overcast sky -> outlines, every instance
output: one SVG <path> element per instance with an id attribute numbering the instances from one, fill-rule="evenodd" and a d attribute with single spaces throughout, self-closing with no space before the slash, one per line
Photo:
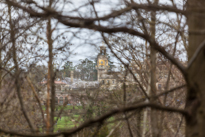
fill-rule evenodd
<path id="1" fill-rule="evenodd" d="M 55 60 L 61 65 L 66 61 L 72 61 L 75 65 L 80 62 L 78 60 L 88 58 L 94 60 L 99 52 L 99 46 L 103 46 L 102 42 L 101 37 L 99 33 L 91 30 L 83 29 L 79 29 L 69 28 L 61 24 L 59 24 L 56 31 L 54 33 L 54 37 L 61 33 L 65 32 L 64 35 L 66 38 L 65 40 L 69 41 L 72 45 L 70 47 L 70 53 L 66 52 L 58 56 L 58 58 L 64 58 L 63 61 L 60 59 Z M 83 5 L 89 0 L 73 0 L 72 3 L 65 5 L 68 7 L 64 7 L 63 13 L 67 15 L 75 16 L 88 17 L 94 17 L 94 15 L 89 13 L 91 12 L 92 7 L 87 6 L 86 9 Z M 96 4 L 96 9 L 98 12 L 100 17 L 101 16 L 110 13 L 111 10 L 116 10 L 123 7 L 121 1 L 122 0 L 101 0 L 101 2 Z M 82 6 L 78 12 L 74 11 L 72 13 L 72 10 Z M 167 3 L 167 1 L 166 0 L 162 0 L 159 2 L 163 3 Z M 59 12 L 63 6 L 66 6 L 64 5 L 59 5 Z M 58 46 L 60 43 L 56 42 L 54 46 Z M 114 58 L 113 57 L 113 61 L 117 63 L 118 61 Z M 163 20 L 163 16 L 159 17 Z M 55 21 L 54 20 L 53 25 L 54 26 L 55 25 Z M 180 6 L 180 0 L 179 1 L 178 0 Z M 107 50 L 108 52 L 109 54 L 109 50 Z M 105 25 L 107 24 L 102 24 Z"/>
<path id="2" fill-rule="evenodd" d="M 79 63 L 79 60 L 82 59 L 88 58 L 93 60 L 93 59 L 97 57 L 97 55 L 99 52 L 99 46 L 102 46 L 103 44 L 100 34 L 98 32 L 92 31 L 85 29 L 71 29 L 63 25 L 59 24 L 58 27 L 58 31 L 55 31 L 54 35 L 58 35 L 58 34 L 68 30 L 74 32 L 75 32 L 76 38 L 75 36 L 74 38 L 72 33 L 66 33 L 67 37 L 67 40 L 71 42 L 69 43 L 72 43 L 72 46 L 70 46 L 70 50 L 72 54 L 67 58 L 67 60 L 71 61 L 75 64 Z M 72 1 L 72 4 L 68 4 L 69 7 L 64 7 L 64 14 L 69 15 L 69 14 L 73 16 L 76 15 L 76 16 L 79 15 L 81 16 L 88 17 L 91 7 L 81 8 L 80 9 L 78 12 L 78 14 L 75 12 L 66 12 L 67 10 L 65 9 L 69 9 L 69 11 L 73 11 L 72 10 L 82 6 L 83 5 L 87 2 L 89 1 L 85 0 L 74 0 L 76 1 Z M 115 11 L 118 8 L 120 8 L 117 3 L 121 1 L 119 0 L 105 0 L 99 4 L 96 4 L 96 9 L 98 12 L 100 17 L 101 16 L 110 13 L 111 9 L 115 7 Z M 112 60 L 115 62 L 117 62 L 116 58 Z M 107 48 L 107 52 L 111 55 L 108 49 Z"/>

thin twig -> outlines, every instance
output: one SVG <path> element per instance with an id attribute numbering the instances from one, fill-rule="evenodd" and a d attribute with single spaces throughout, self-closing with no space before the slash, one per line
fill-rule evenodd
<path id="1" fill-rule="evenodd" d="M 199 55 L 199 53 L 203 51 L 202 49 L 205 47 L 205 39 L 199 46 L 196 50 L 188 63 L 187 69 L 189 69 L 191 67 L 193 63 Z"/>

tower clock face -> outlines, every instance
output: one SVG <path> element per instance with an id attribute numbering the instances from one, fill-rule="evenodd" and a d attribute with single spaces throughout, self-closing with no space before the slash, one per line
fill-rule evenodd
<path id="1" fill-rule="evenodd" d="M 103 65 L 104 66 L 105 65 L 105 61 L 101 59 L 99 61 L 99 65 Z"/>

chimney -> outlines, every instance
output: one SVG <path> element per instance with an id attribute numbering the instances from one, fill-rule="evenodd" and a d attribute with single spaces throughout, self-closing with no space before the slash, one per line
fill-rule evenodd
<path id="1" fill-rule="evenodd" d="M 73 82 L 73 70 L 71 70 L 71 75 L 70 73 L 71 81 L 71 85 Z"/>

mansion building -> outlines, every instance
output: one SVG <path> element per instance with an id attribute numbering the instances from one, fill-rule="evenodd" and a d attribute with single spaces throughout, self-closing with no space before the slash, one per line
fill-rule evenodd
<path id="1" fill-rule="evenodd" d="M 97 70 L 97 80 L 95 81 L 84 81 L 78 78 L 74 78 L 73 71 L 71 71 L 70 76 L 71 77 L 66 77 L 62 80 L 58 79 L 58 78 L 54 81 L 56 94 L 56 104 L 62 105 L 66 102 L 68 102 L 68 104 L 81 104 L 80 99 L 78 99 L 73 95 L 76 94 L 85 95 L 85 91 L 87 90 L 106 89 L 110 90 L 115 89 L 120 87 L 119 76 L 117 76 L 121 73 L 117 72 L 112 72 L 108 71 L 110 67 L 108 64 L 108 58 L 106 54 L 106 47 L 102 46 L 100 48 L 100 52 L 97 57 L 97 65 L 95 66 Z M 43 93 L 42 91 L 41 93 L 42 100 L 44 103 L 47 96 L 47 88 L 46 83 L 47 85 L 47 80 L 45 79 L 40 82 L 40 83 L 43 89 Z"/>
<path id="2" fill-rule="evenodd" d="M 125 71 L 117 72 L 110 71 L 109 72 L 110 68 L 106 51 L 106 47 L 102 46 L 100 46 L 100 51 L 98 55 L 97 54 L 96 67 L 95 65 L 97 72 L 97 80 L 95 81 L 84 81 L 78 78 L 75 78 L 73 74 L 73 70 L 72 72 L 71 70 L 70 77 L 66 77 L 63 79 L 57 79 L 54 81 L 56 89 L 55 88 L 56 94 L 56 104 L 61 105 L 62 105 L 66 102 L 67 104 L 80 105 L 81 105 L 82 98 L 79 97 L 82 96 L 86 97 L 86 91 L 90 91 L 94 92 L 99 89 L 102 90 L 107 90 L 111 91 L 115 89 L 121 89 L 124 82 L 127 86 L 131 85 L 135 85 L 136 89 L 138 86 L 138 84 L 144 85 L 147 81 L 144 77 L 145 77 L 146 70 L 150 71 L 150 69 L 146 67 L 148 66 L 144 60 L 144 62 L 140 62 L 142 66 L 138 65 L 137 65 L 136 61 L 132 61 L 130 64 L 129 68 L 132 72 L 132 74 L 128 72 L 128 73 L 123 72 Z M 156 86 L 158 91 L 164 90 L 164 88 L 166 85 L 166 81 L 168 74 L 168 65 L 165 63 L 158 62 L 157 69 L 157 81 Z M 46 84 L 47 82 L 45 78 L 41 83 L 40 83 L 43 89 L 41 93 L 42 101 L 45 102 L 46 98 L 47 88 Z M 170 78 L 170 83 L 169 88 L 175 87 L 179 82 L 172 78 Z M 180 74 L 179 76 L 178 74 L 179 79 L 182 79 Z M 173 68 L 172 66 L 172 71 L 177 71 Z M 137 83 L 135 79 L 136 78 L 139 79 Z M 86 103 L 85 99 L 84 97 L 84 103 Z M 125 78 L 126 76 L 126 80 L 125 82 Z M 135 77 L 134 79 L 133 74 Z"/>

